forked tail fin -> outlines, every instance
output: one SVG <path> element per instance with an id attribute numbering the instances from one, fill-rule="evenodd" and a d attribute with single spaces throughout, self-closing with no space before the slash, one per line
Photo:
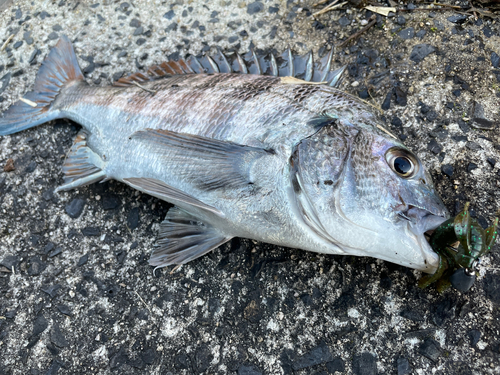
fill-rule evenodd
<path id="1" fill-rule="evenodd" d="M 53 102 L 63 87 L 69 83 L 75 81 L 82 81 L 84 78 L 78 64 L 76 56 L 70 41 L 66 36 L 63 36 L 49 54 L 43 63 L 37 75 L 33 91 L 28 93 L 0 116 L 0 136 L 12 134 L 41 124 L 60 117 L 59 111 L 52 108 Z"/>

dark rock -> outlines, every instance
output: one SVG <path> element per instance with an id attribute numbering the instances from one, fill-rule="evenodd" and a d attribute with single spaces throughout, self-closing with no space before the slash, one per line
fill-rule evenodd
<path id="1" fill-rule="evenodd" d="M 496 162 L 496 159 L 492 158 L 488 158 L 486 159 L 488 163 L 489 163 L 492 168 L 494 168 L 496 164 L 497 160 Z"/>
<path id="2" fill-rule="evenodd" d="M 432 110 L 430 111 L 426 114 L 426 118 L 427 120 L 432 122 L 433 121 L 437 119 L 438 115 L 436 111 Z"/>
<path id="3" fill-rule="evenodd" d="M 338 21 L 340 25 L 344 27 L 348 25 L 350 25 L 351 22 L 344 14 Z"/>
<path id="4" fill-rule="evenodd" d="M 470 342 L 472 347 L 475 347 L 479 341 L 481 336 L 481 332 L 476 329 L 473 329 L 468 332 L 469 339 L 470 337 Z"/>
<path id="5" fill-rule="evenodd" d="M 452 177 L 454 170 L 453 166 L 448 164 L 444 165 L 442 165 L 441 168 L 442 173 L 449 177 Z"/>
<path id="6" fill-rule="evenodd" d="M 500 306 L 500 275 L 497 274 L 487 273 L 485 277 L 483 283 L 485 292 L 487 298 L 496 304 Z"/>
<path id="7" fill-rule="evenodd" d="M 238 375 L 262 375 L 262 372 L 257 369 L 258 368 L 253 365 L 241 365 L 238 369 Z"/>
<path id="8" fill-rule="evenodd" d="M 66 205 L 65 210 L 68 215 L 72 218 L 74 219 L 79 217 L 83 211 L 86 202 L 85 199 L 77 198 L 76 198 Z"/>
<path id="9" fill-rule="evenodd" d="M 395 95 L 395 101 L 397 105 L 402 106 L 406 106 L 407 104 L 407 93 L 401 88 L 402 87 L 396 86 L 394 91 Z"/>
<path id="10" fill-rule="evenodd" d="M 461 94 L 461 90 L 459 89 L 457 89 L 453 91 L 452 90 L 452 94 L 457 97 L 459 97 Z"/>
<path id="11" fill-rule="evenodd" d="M 418 311 L 414 309 L 407 309 L 401 311 L 400 315 L 405 318 L 411 320 L 415 322 L 423 322 L 426 320 L 425 319 L 422 314 Z"/>
<path id="12" fill-rule="evenodd" d="M 72 316 L 72 314 L 70 308 L 68 306 L 64 305 L 60 304 L 62 305 L 58 305 L 57 308 L 59 311 L 61 313 L 67 316 Z"/>
<path id="13" fill-rule="evenodd" d="M 136 28 L 133 33 L 133 36 L 138 36 L 143 34 L 144 30 L 142 26 L 140 26 Z"/>
<path id="14" fill-rule="evenodd" d="M 365 352 L 359 355 L 355 355 L 353 361 L 353 373 L 356 375 L 375 375 L 378 373 L 376 363 L 376 357 L 372 354 L 368 352 Z"/>
<path id="15" fill-rule="evenodd" d="M 55 40 L 59 39 L 59 37 L 58 33 L 54 32 L 51 32 L 48 36 L 49 39 L 51 40 Z"/>
<path id="16" fill-rule="evenodd" d="M 100 229 L 96 227 L 86 227 L 81 230 L 81 231 L 83 235 L 87 237 L 94 236 L 99 236 L 100 234 Z"/>
<path id="17" fill-rule="evenodd" d="M 20 262 L 20 258 L 13 255 L 7 255 L 0 261 L 0 265 L 4 266 L 5 267 L 10 270 L 12 270 L 12 267 L 17 268 Z"/>
<path id="18" fill-rule="evenodd" d="M 13 48 L 16 49 L 17 49 L 22 46 L 23 42 L 24 41 L 18 41 L 14 43 Z"/>
<path id="19" fill-rule="evenodd" d="M 409 28 L 401 30 L 398 34 L 398 36 L 404 40 L 406 40 L 414 38 L 415 34 L 413 26 Z"/>
<path id="20" fill-rule="evenodd" d="M 333 358 L 329 348 L 324 342 L 318 346 L 314 348 L 309 352 L 303 355 L 295 360 L 292 365 L 293 369 L 297 371 L 301 369 L 310 367 L 318 364 L 332 361 Z"/>
<path id="21" fill-rule="evenodd" d="M 397 15 L 396 22 L 397 24 L 402 25 L 406 24 L 406 18 L 404 16 L 400 15 L 398 17 Z"/>
<path id="22" fill-rule="evenodd" d="M 384 110 L 388 110 L 390 107 L 391 99 L 393 95 L 393 90 L 389 91 L 381 106 L 382 109 Z"/>
<path id="23" fill-rule="evenodd" d="M 118 80 L 123 76 L 125 72 L 124 71 L 120 71 L 115 73 L 114 73 L 112 77 L 113 82 L 117 81 Z"/>
<path id="24" fill-rule="evenodd" d="M 462 119 L 459 119 L 458 122 L 458 124 L 461 130 L 465 133 L 469 132 L 470 128 L 468 124 Z"/>
<path id="25" fill-rule="evenodd" d="M 45 374 L 46 375 L 56 375 L 61 367 L 61 366 L 62 365 L 55 360 L 53 361 L 52 361 L 51 365 Z"/>
<path id="26" fill-rule="evenodd" d="M 435 324 L 440 327 L 443 326 L 446 321 L 453 319 L 455 315 L 456 303 L 450 299 L 446 299 L 434 305 L 434 310 L 432 315 L 432 319 Z"/>
<path id="27" fill-rule="evenodd" d="M 32 37 L 31 36 L 30 37 L 31 33 L 30 31 L 25 31 L 23 35 L 23 39 L 25 40 L 28 45 L 31 45 L 34 41 Z"/>
<path id="28" fill-rule="evenodd" d="M 476 151 L 481 150 L 482 148 L 478 143 L 470 141 L 469 140 L 466 144 L 466 146 L 469 150 Z"/>
<path id="29" fill-rule="evenodd" d="M 120 204 L 121 203 L 119 198 L 115 195 L 105 195 L 102 200 L 102 206 L 104 210 L 109 210 L 116 209 Z"/>
<path id="30" fill-rule="evenodd" d="M 428 32 L 424 29 L 419 30 L 416 34 L 416 37 L 420 38 L 422 40 L 426 34 Z"/>
<path id="31" fill-rule="evenodd" d="M 171 20 L 175 15 L 174 11 L 172 10 L 169 11 L 163 15 L 163 17 L 169 20 Z"/>
<path id="32" fill-rule="evenodd" d="M 470 162 L 467 167 L 468 174 L 469 172 L 470 174 L 473 170 L 478 168 L 477 164 Z"/>
<path id="33" fill-rule="evenodd" d="M 269 13 L 271 14 L 278 13 L 279 9 L 279 7 L 276 7 L 270 6 L 268 10 Z"/>
<path id="34" fill-rule="evenodd" d="M 131 209 L 127 217 L 127 227 L 131 230 L 132 230 L 136 229 L 139 225 L 139 208 L 136 207 Z"/>
<path id="35" fill-rule="evenodd" d="M 441 351 L 440 346 L 438 342 L 431 338 L 427 338 L 419 347 L 419 353 L 434 362 L 436 362 L 441 354 Z"/>
<path id="36" fill-rule="evenodd" d="M 124 348 L 122 346 L 115 354 L 111 356 L 110 360 L 109 365 L 111 369 L 115 369 L 119 368 L 127 363 L 128 359 L 127 355 Z"/>
<path id="37" fill-rule="evenodd" d="M 194 354 L 194 363 L 195 373 L 201 373 L 207 370 L 213 358 L 213 356 L 211 352 L 207 346 L 203 345 L 203 346 L 199 347 Z"/>
<path id="38" fill-rule="evenodd" d="M 391 124 L 394 126 L 398 127 L 402 127 L 403 125 L 402 121 L 399 117 L 395 116 L 391 121 Z"/>
<path id="39" fill-rule="evenodd" d="M 358 96 L 362 99 L 368 99 L 370 97 L 367 89 L 366 88 L 362 88 L 364 89 L 358 91 Z"/>
<path id="40" fill-rule="evenodd" d="M 16 310 L 7 310 L 4 314 L 5 318 L 10 319 L 11 319 L 15 318 L 16 314 Z"/>
<path id="41" fill-rule="evenodd" d="M 263 3 L 259 1 L 256 1 L 252 3 L 247 5 L 247 13 L 251 15 L 260 12 L 264 9 L 264 7 Z"/>
<path id="42" fill-rule="evenodd" d="M 332 374 L 334 374 L 337 370 L 337 372 L 344 373 L 345 369 L 345 363 L 339 356 L 332 361 L 326 363 L 325 365 L 328 371 Z"/>
<path id="43" fill-rule="evenodd" d="M 59 325 L 55 322 L 52 327 L 51 329 L 50 336 L 51 342 L 58 347 L 63 348 L 69 346 L 69 344 L 65 337 L 61 331 Z"/>
<path id="44" fill-rule="evenodd" d="M 143 38 L 139 38 L 136 42 L 136 44 L 140 46 L 141 45 L 145 43 L 146 41 L 147 40 Z"/>
<path id="45" fill-rule="evenodd" d="M 437 143 L 438 142 L 434 139 L 433 139 L 429 142 L 428 146 L 428 150 L 437 155 L 442 151 L 443 147 Z"/>
<path id="46" fill-rule="evenodd" d="M 1 82 L 2 80 L 2 84 L 0 88 L 0 94 L 7 88 L 10 82 L 11 76 L 11 72 L 7 73 L 0 79 Z"/>
<path id="47" fill-rule="evenodd" d="M 45 11 L 42 11 L 39 15 L 42 20 L 43 20 L 47 17 L 51 17 L 51 15 Z"/>
<path id="48" fill-rule="evenodd" d="M 78 267 L 82 266 L 87 263 L 88 259 L 88 254 L 86 254 L 81 257 L 80 258 L 77 264 Z"/>
<path id="49" fill-rule="evenodd" d="M 482 31 L 485 37 L 489 38 L 494 35 L 494 34 L 490 27 L 486 25 L 486 26 L 483 27 Z"/>
<path id="50" fill-rule="evenodd" d="M 403 357 L 399 357 L 397 360 L 397 374 L 400 375 L 404 375 L 409 374 L 411 373 L 411 369 L 409 361 L 405 358 Z"/>
<path id="51" fill-rule="evenodd" d="M 425 59 L 428 55 L 434 52 L 435 52 L 435 48 L 431 45 L 427 44 L 419 44 L 414 47 L 412 51 L 410 56 L 410 60 L 414 61 L 415 63 L 419 63 Z"/>
<path id="52" fill-rule="evenodd" d="M 38 256 L 35 256 L 30 259 L 28 263 L 29 265 L 27 271 L 28 275 L 33 276 L 37 276 L 41 274 L 45 269 L 48 265 L 42 261 Z"/>
<path id="53" fill-rule="evenodd" d="M 44 332 L 47 327 L 48 327 L 48 323 L 46 319 L 43 314 L 39 314 L 41 315 L 38 315 L 34 322 L 32 336 L 37 336 L 43 332 Z"/>
<path id="54" fill-rule="evenodd" d="M 457 14 L 452 16 L 451 16 L 447 18 L 448 21 L 456 24 L 460 24 L 464 23 L 467 19 L 468 17 L 467 15 Z"/>
<path id="55" fill-rule="evenodd" d="M 136 28 L 141 26 L 141 21 L 135 18 L 134 18 L 130 21 L 129 26 L 132 27 Z"/>
<path id="56" fill-rule="evenodd" d="M 54 298 L 57 294 L 58 290 L 62 287 L 61 286 L 60 284 L 54 284 L 56 285 L 45 286 L 41 287 L 41 290 L 46 293 L 52 298 Z"/>

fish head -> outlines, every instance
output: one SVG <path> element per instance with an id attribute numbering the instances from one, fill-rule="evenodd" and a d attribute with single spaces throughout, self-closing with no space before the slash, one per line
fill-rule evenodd
<path id="1" fill-rule="evenodd" d="M 293 184 L 300 215 L 307 226 L 319 237 L 349 254 L 375 257 L 416 269 L 431 273 L 436 270 L 439 258 L 426 240 L 425 233 L 436 228 L 449 217 L 449 213 L 435 190 L 431 176 L 419 158 L 395 138 L 375 129 L 347 126 L 337 123 L 320 130 L 314 135 L 297 145 L 293 157 Z"/>

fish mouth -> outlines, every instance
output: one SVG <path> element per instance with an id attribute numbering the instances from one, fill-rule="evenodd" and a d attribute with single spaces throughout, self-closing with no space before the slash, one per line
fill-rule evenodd
<path id="1" fill-rule="evenodd" d="M 425 272 L 434 272 L 434 271 L 438 264 L 439 256 L 431 246 L 428 240 L 436 228 L 449 218 L 448 211 L 444 210 L 436 214 L 430 212 L 422 208 L 416 206 L 408 205 L 406 210 L 398 213 L 398 216 L 406 221 L 408 229 L 416 238 L 422 250 L 425 264 L 430 268 L 428 269 L 424 269 Z"/>

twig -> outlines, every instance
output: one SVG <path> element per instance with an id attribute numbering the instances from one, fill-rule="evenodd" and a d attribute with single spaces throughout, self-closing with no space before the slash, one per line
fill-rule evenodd
<path id="1" fill-rule="evenodd" d="M 146 307 L 150 312 L 153 316 L 153 313 L 149 306 L 148 305 L 138 293 L 138 292 L 134 290 L 134 291 L 139 298 Z"/>
<path id="2" fill-rule="evenodd" d="M 8 38 L 4 43 L 0 49 L 0 52 L 4 50 L 10 41 L 14 38 L 15 34 L 11 34 Z"/>
<path id="3" fill-rule="evenodd" d="M 322 0 L 313 5 L 313 7 L 315 7 L 319 5 L 321 5 L 329 1 L 330 0 Z M 337 0 L 335 0 L 335 3 L 339 1 Z"/>
<path id="4" fill-rule="evenodd" d="M 329 5 L 321 10 L 317 12 L 312 14 L 312 17 L 316 17 L 317 16 L 327 12 L 341 7 L 347 4 L 347 1 L 337 4 L 338 0 L 335 1 L 335 2 Z"/>
<path id="5" fill-rule="evenodd" d="M 133 84 L 138 87 L 152 94 L 156 94 L 157 92 L 158 91 L 151 90 L 142 86 L 138 83 L 136 81 L 132 81 L 132 85 Z"/>
<path id="6" fill-rule="evenodd" d="M 423 2 L 423 4 L 431 4 L 436 6 L 451 7 L 449 8 L 459 9 L 463 9 L 459 6 L 450 5 L 446 4 L 443 4 L 435 2 Z"/>
<path id="7" fill-rule="evenodd" d="M 368 30 L 370 28 L 376 23 L 376 16 L 375 14 L 370 17 L 370 22 L 364 27 L 359 31 L 352 35 L 339 45 L 340 48 L 342 48 L 347 45 L 350 41 L 357 38 L 362 34 Z"/>
<path id="8" fill-rule="evenodd" d="M 450 6 L 444 5 L 442 5 L 442 8 L 417 8 L 411 9 L 403 8 L 397 9 L 398 12 L 402 11 L 406 12 L 407 11 L 444 11 L 452 9 L 456 9 Z"/>

